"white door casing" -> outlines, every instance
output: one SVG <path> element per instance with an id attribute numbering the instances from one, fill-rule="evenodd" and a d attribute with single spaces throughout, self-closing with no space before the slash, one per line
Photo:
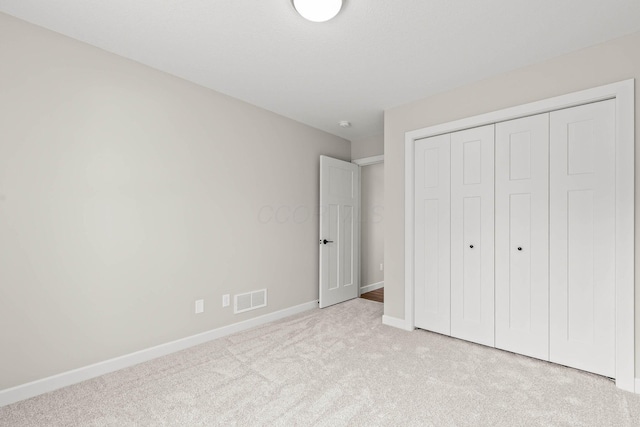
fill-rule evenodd
<path id="1" fill-rule="evenodd" d="M 457 132 L 451 134 L 451 336 L 490 346 L 494 346 L 494 124 Z"/>
<path id="2" fill-rule="evenodd" d="M 550 361 L 615 378 L 615 274 L 616 252 L 615 242 L 616 218 L 615 199 L 616 159 L 615 101 L 610 100 L 553 112 L 550 116 L 550 246 Z"/>
<path id="3" fill-rule="evenodd" d="M 320 246 L 319 265 L 319 306 L 322 308 L 358 297 L 359 279 L 358 261 L 359 257 L 359 215 L 360 169 L 358 165 L 325 156 L 320 156 L 320 221 L 319 240 Z"/>
<path id="4" fill-rule="evenodd" d="M 416 259 L 415 314 L 415 324 L 419 327 L 443 334 L 450 335 L 450 135 L 446 134 L 416 141 L 415 171 L 415 207 L 416 229 L 415 254 Z"/>
<path id="5" fill-rule="evenodd" d="M 495 213 L 495 290 L 496 294 L 495 321 L 495 344 L 498 348 L 545 360 L 549 359 L 549 312 L 548 308 L 549 292 L 548 186 L 549 182 L 549 114 L 546 113 L 496 124 Z"/>

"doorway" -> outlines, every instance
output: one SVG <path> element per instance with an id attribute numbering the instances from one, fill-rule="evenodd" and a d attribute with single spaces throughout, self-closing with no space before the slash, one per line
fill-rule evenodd
<path id="1" fill-rule="evenodd" d="M 319 240 L 320 248 L 319 307 L 323 308 L 358 297 L 384 303 L 384 173 L 383 156 L 376 156 L 348 162 L 320 155 L 320 227 Z"/>
<path id="2" fill-rule="evenodd" d="M 360 276 L 361 280 L 360 291 L 361 298 L 383 303 L 384 299 L 384 161 L 383 156 L 376 156 L 352 161 L 360 166 L 361 180 L 361 189 L 360 193 L 361 201 L 360 266 Z"/>

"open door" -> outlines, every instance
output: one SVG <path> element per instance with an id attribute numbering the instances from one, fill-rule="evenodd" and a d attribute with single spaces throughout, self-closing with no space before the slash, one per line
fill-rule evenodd
<path id="1" fill-rule="evenodd" d="M 320 156 L 320 231 L 319 306 L 322 308 L 351 299 L 358 297 L 359 281 L 359 238 L 360 170 L 358 165 L 324 156 Z"/>

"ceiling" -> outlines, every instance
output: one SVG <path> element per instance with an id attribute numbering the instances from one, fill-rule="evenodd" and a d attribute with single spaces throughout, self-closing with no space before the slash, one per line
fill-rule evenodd
<path id="1" fill-rule="evenodd" d="M 346 0 L 341 13 L 333 20 L 323 24 L 308 22 L 297 14 L 288 0 L 0 0 L 1 11 L 240 99 L 350 140 L 379 135 L 383 132 L 383 110 L 491 76 L 640 30 L 640 0 Z M 345 129 L 338 127 L 339 120 L 349 120 L 353 127 Z"/>

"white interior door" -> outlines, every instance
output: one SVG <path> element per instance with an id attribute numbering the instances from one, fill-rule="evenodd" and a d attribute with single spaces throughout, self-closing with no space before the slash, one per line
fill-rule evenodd
<path id="1" fill-rule="evenodd" d="M 490 346 L 494 346 L 494 124 L 451 134 L 451 336 Z"/>
<path id="2" fill-rule="evenodd" d="M 358 297 L 359 279 L 358 257 L 359 249 L 359 213 L 360 170 L 358 165 L 324 156 L 320 156 L 320 234 L 319 303 L 322 308 L 351 299 Z"/>
<path id="3" fill-rule="evenodd" d="M 450 133 L 417 141 L 415 148 L 415 252 L 415 295 L 414 299 L 415 326 L 450 336 L 450 159 Z"/>
<path id="4" fill-rule="evenodd" d="M 552 112 L 550 119 L 550 361 L 611 377 L 615 376 L 615 148 L 615 100 L 610 100 Z"/>
<path id="5" fill-rule="evenodd" d="M 549 295 L 548 181 L 549 177 L 549 114 L 543 114 L 496 124 L 495 229 L 495 302 L 495 347 L 545 360 L 549 359 L 549 311 L 548 307 Z"/>

